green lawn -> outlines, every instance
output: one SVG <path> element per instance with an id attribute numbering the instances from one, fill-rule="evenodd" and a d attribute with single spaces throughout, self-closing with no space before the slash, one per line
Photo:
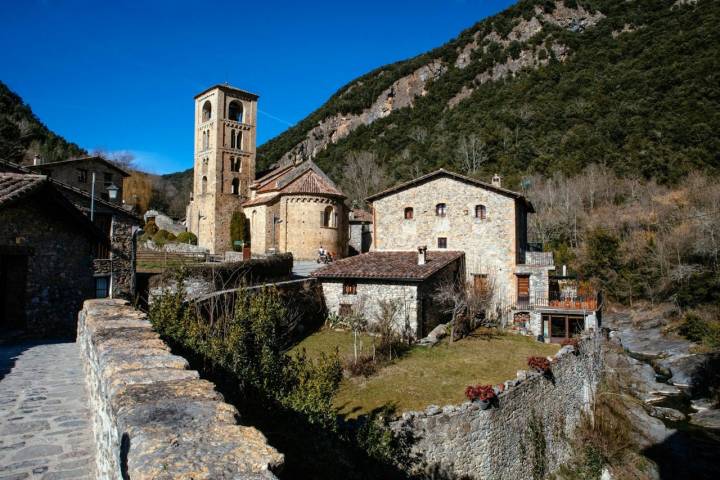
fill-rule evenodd
<path id="1" fill-rule="evenodd" d="M 423 409 L 430 404 L 442 405 L 458 403 L 464 400 L 465 387 L 472 384 L 495 384 L 514 378 L 517 370 L 527 368 L 527 357 L 534 355 L 550 356 L 557 352 L 558 346 L 539 343 L 532 338 L 509 334 L 490 336 L 472 336 L 451 344 L 446 340 L 432 348 L 414 347 L 399 360 L 383 368 L 369 378 L 357 377 L 343 380 L 335 402 L 341 413 L 353 417 L 385 405 L 394 405 L 398 412 Z M 295 349 L 305 348 L 310 357 L 339 348 L 341 356 L 352 355 L 352 333 L 322 330 L 304 339 Z M 372 337 L 362 336 L 366 351 L 371 351 Z"/>

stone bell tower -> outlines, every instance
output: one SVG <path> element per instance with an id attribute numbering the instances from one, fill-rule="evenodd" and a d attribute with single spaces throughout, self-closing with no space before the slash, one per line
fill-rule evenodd
<path id="1" fill-rule="evenodd" d="M 193 191 L 186 213 L 187 229 L 198 236 L 198 246 L 206 247 L 214 254 L 220 254 L 232 249 L 230 238 L 230 222 L 234 211 L 242 211 L 242 203 L 248 199 L 249 186 L 255 179 L 257 95 L 224 84 L 214 86 L 195 96 L 194 168 Z"/>

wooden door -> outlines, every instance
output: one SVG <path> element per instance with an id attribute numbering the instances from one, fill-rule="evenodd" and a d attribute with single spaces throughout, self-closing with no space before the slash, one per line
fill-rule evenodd
<path id="1" fill-rule="evenodd" d="M 27 272 L 28 259 L 27 255 L 0 255 L 0 333 L 25 327 L 25 295 Z"/>
<path id="2" fill-rule="evenodd" d="M 517 296 L 519 304 L 529 304 L 529 275 L 518 275 L 517 278 Z"/>

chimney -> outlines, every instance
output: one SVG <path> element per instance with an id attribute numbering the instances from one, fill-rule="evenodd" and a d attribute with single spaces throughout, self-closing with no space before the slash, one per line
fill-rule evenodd
<path id="1" fill-rule="evenodd" d="M 419 246 L 418 249 L 418 265 L 425 265 L 426 263 L 426 258 L 427 246 Z"/>
<path id="2" fill-rule="evenodd" d="M 33 158 L 33 165 L 38 165 L 42 164 L 42 160 L 40 156 L 39 155 L 35 155 Z"/>
<path id="3" fill-rule="evenodd" d="M 491 182 L 493 186 L 501 188 L 501 177 L 496 173 L 492 178 Z"/>

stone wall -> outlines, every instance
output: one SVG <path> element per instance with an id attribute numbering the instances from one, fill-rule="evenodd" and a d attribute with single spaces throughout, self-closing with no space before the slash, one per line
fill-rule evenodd
<path id="1" fill-rule="evenodd" d="M 371 326 L 375 323 L 375 318 L 380 313 L 379 302 L 383 300 L 387 301 L 394 300 L 399 302 L 400 309 L 395 322 L 397 330 L 401 332 L 410 331 L 414 336 L 419 332 L 418 319 L 419 308 L 418 291 L 418 285 L 413 283 L 385 282 L 380 284 L 381 280 L 369 281 L 357 280 L 357 295 L 348 295 L 343 293 L 343 281 L 331 281 L 323 280 L 322 289 L 326 307 L 328 311 L 338 315 L 341 304 L 349 304 L 361 309 Z"/>
<path id="2" fill-rule="evenodd" d="M 534 372 L 519 371 L 516 379 L 504 383 L 505 390 L 499 394 L 498 406 L 482 411 L 476 403 L 467 402 L 457 405 L 443 407 L 431 406 L 423 412 L 407 412 L 391 425 L 393 429 L 411 434 L 416 440 L 413 446 L 414 451 L 423 455 L 429 465 L 437 465 L 459 476 L 464 475 L 479 479 L 533 479 L 533 469 L 542 467 L 547 474 L 555 471 L 571 454 L 569 441 L 583 413 L 589 411 L 603 366 L 603 340 L 599 334 L 585 338 L 581 343 L 578 354 L 573 353 L 573 347 L 564 347 L 555 357 L 552 364 L 553 377 L 549 378 Z"/>
<path id="3" fill-rule="evenodd" d="M 121 300 L 87 300 L 79 315 L 77 339 L 81 349 L 91 401 L 96 442 L 98 479 L 183 479 L 187 480 L 258 479 L 276 479 L 270 470 L 282 466 L 284 456 L 267 444 L 265 437 L 254 428 L 237 425 L 236 420 L 238 414 L 235 408 L 225 402 L 211 383 L 200 379 L 197 371 L 187 369 L 188 363 L 184 358 L 171 354 L 168 347 L 153 330 L 145 315 Z"/>
<path id="4" fill-rule="evenodd" d="M 405 189 L 372 202 L 375 215 L 373 250 L 414 250 L 421 245 L 426 245 L 429 250 L 438 250 L 438 237 L 447 238 L 447 250 L 465 251 L 467 279 L 471 281 L 474 274 L 485 274 L 494 277 L 499 302 L 509 301 L 515 290 L 515 280 L 514 269 L 522 246 L 516 227 L 516 201 L 513 197 L 451 178 L 440 176 L 411 188 Z M 475 217 L 475 205 L 485 205 L 487 216 L 483 219 Z M 435 209 L 438 203 L 447 204 L 446 216 L 437 216 Z M 404 210 L 408 207 L 413 208 L 413 219 L 404 219 Z"/>
<path id="5" fill-rule="evenodd" d="M 136 220 L 120 215 L 115 215 L 112 220 L 111 239 L 111 252 L 112 268 L 110 288 L 110 293 L 113 298 L 117 298 L 131 300 L 134 298 L 136 288 L 135 267 L 136 240 L 134 235 L 137 225 Z"/>
<path id="6" fill-rule="evenodd" d="M 54 202 L 43 201 L 38 195 L 31 199 L 4 207 L 0 213 L 0 255 L 7 255 L 5 262 L 17 262 L 17 271 L 9 268 L 15 277 L 8 279 L 18 302 L 24 293 L 25 324 L 17 327 L 26 327 L 29 334 L 37 335 L 72 336 L 75 329 L 76 314 L 85 299 L 94 297 L 94 290 L 92 248 L 97 240 L 78 227 L 76 222 L 68 218 L 68 213 Z M 18 272 L 25 269 L 26 262 L 26 275 L 24 286 L 17 283 L 23 281 Z"/>

